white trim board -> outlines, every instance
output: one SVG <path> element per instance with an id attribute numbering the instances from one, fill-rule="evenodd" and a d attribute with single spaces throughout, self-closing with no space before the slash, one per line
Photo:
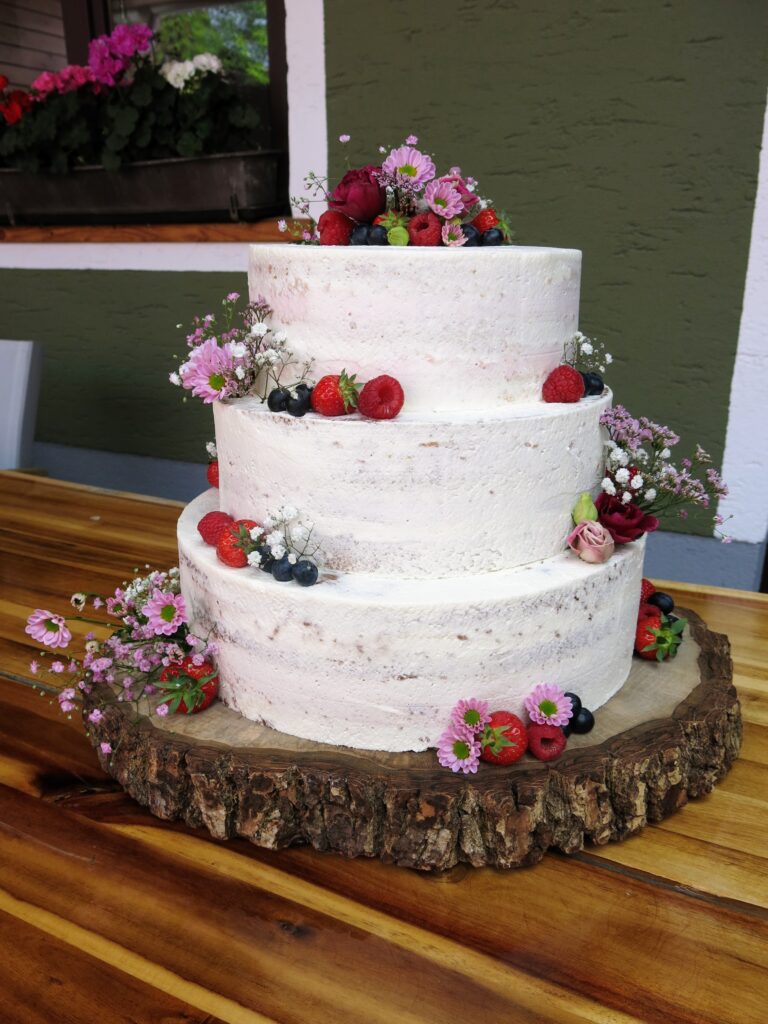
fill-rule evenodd
<path id="1" fill-rule="evenodd" d="M 765 539 L 768 528 L 768 452 L 765 445 L 768 432 L 767 402 L 768 390 L 768 106 L 767 102 L 743 303 L 734 372 L 732 377 L 723 469 L 723 476 L 729 487 L 729 496 L 720 502 L 719 513 L 734 517 L 723 529 L 736 540 L 759 543 Z"/>
<path id="2" fill-rule="evenodd" d="M 303 178 L 312 170 L 321 178 L 327 177 L 328 155 L 326 86 L 324 17 L 324 0 L 286 0 L 286 35 L 289 136 L 289 196 L 304 196 Z"/>
<path id="3" fill-rule="evenodd" d="M 165 243 L 57 243 L 4 243 L 0 245 L 0 269 L 39 269 L 147 271 L 237 272 L 246 274 L 248 265 L 249 242 L 225 243 L 191 242 Z"/>

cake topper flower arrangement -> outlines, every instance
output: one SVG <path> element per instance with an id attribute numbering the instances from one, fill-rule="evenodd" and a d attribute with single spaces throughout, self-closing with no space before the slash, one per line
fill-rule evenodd
<path id="1" fill-rule="evenodd" d="M 310 224 L 289 224 L 283 219 L 278 226 L 298 242 L 341 246 L 352 245 L 437 246 L 450 247 L 496 246 L 510 242 L 512 233 L 506 216 L 494 209 L 490 201 L 478 194 L 478 182 L 455 166 L 440 176 L 432 157 L 418 148 L 419 139 L 410 134 L 402 145 L 392 148 L 379 146 L 382 162 L 349 169 L 333 188 L 311 171 L 303 181 L 309 197 L 291 197 L 292 204 Z M 328 209 L 315 221 L 310 211 L 314 202 L 326 202 Z M 342 134 L 338 140 L 343 144 L 350 142 L 350 135 Z"/>
<path id="2" fill-rule="evenodd" d="M 65 616 L 38 608 L 28 617 L 25 632 L 34 640 L 58 655 L 51 662 L 33 660 L 29 668 L 37 676 L 45 666 L 52 675 L 69 678 L 57 696 L 61 711 L 70 715 L 77 707 L 87 703 L 86 725 L 103 728 L 107 706 L 118 703 L 132 703 L 138 716 L 140 704 L 151 698 L 157 716 L 164 717 L 171 713 L 199 713 L 212 703 L 218 692 L 218 674 L 213 660 L 216 644 L 193 634 L 190 628 L 184 599 L 180 592 L 178 568 L 151 572 L 124 583 L 109 597 L 79 591 L 69 599 L 74 613 Z M 101 640 L 92 629 L 84 635 L 84 656 L 60 655 L 72 644 L 71 621 L 96 626 Z M 114 752 L 108 739 L 100 743 L 101 754 L 107 756 Z M 41 660 L 49 655 L 40 651 Z"/>

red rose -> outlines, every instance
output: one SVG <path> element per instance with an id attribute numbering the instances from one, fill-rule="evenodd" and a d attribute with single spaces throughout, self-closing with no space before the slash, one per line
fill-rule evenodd
<path id="1" fill-rule="evenodd" d="M 659 524 L 658 518 L 645 513 L 634 503 L 623 504 L 619 498 L 607 494 L 603 492 L 597 497 L 595 504 L 598 511 L 598 520 L 608 531 L 617 545 L 637 540 L 643 534 L 655 531 Z"/>
<path id="2" fill-rule="evenodd" d="M 7 87 L 9 81 L 7 77 L 1 74 L 0 75 L 0 93 Z"/>
<path id="3" fill-rule="evenodd" d="M 348 171 L 330 195 L 329 202 L 330 209 L 344 214 L 353 220 L 359 222 L 371 222 L 376 216 L 384 211 L 386 204 L 386 193 L 374 176 L 374 172 L 380 171 L 379 167 L 368 165 L 362 168 Z"/>

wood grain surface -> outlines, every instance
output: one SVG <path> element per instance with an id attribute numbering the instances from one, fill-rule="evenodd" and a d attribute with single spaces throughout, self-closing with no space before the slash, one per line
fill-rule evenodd
<path id="1" fill-rule="evenodd" d="M 137 566 L 174 564 L 177 505 L 4 472 L 0 477 L 0 665 L 0 927 L 3 1022 L 292 1022 L 451 1022 L 478 1018 L 512 1024 L 765 1024 L 768 998 L 768 785 L 768 599 L 741 592 L 668 585 L 678 601 L 730 636 L 745 728 L 742 755 L 716 790 L 632 839 L 566 856 L 551 853 L 536 867 L 509 872 L 460 866 L 441 875 L 422 875 L 366 859 L 349 860 L 304 849 L 266 851 L 241 840 L 218 841 L 180 824 L 159 821 L 133 801 L 100 768 L 78 722 L 60 714 L 53 693 L 31 689 L 28 665 L 32 653 L 22 626 L 31 606 L 61 607 L 74 589 L 106 590 Z"/>
<path id="2" fill-rule="evenodd" d="M 287 236 L 280 232 L 277 225 L 280 218 L 274 217 L 252 223 L 97 225 L 0 227 L 0 243 L 135 243 L 158 242 L 182 243 L 205 242 L 284 242 Z"/>

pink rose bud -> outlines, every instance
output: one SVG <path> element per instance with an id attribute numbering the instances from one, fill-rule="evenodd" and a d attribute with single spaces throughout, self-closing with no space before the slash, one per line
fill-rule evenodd
<path id="1" fill-rule="evenodd" d="M 584 561 L 594 564 L 606 562 L 614 552 L 615 544 L 611 534 L 601 523 L 589 520 L 585 520 L 578 524 L 567 538 L 566 543 Z"/>

